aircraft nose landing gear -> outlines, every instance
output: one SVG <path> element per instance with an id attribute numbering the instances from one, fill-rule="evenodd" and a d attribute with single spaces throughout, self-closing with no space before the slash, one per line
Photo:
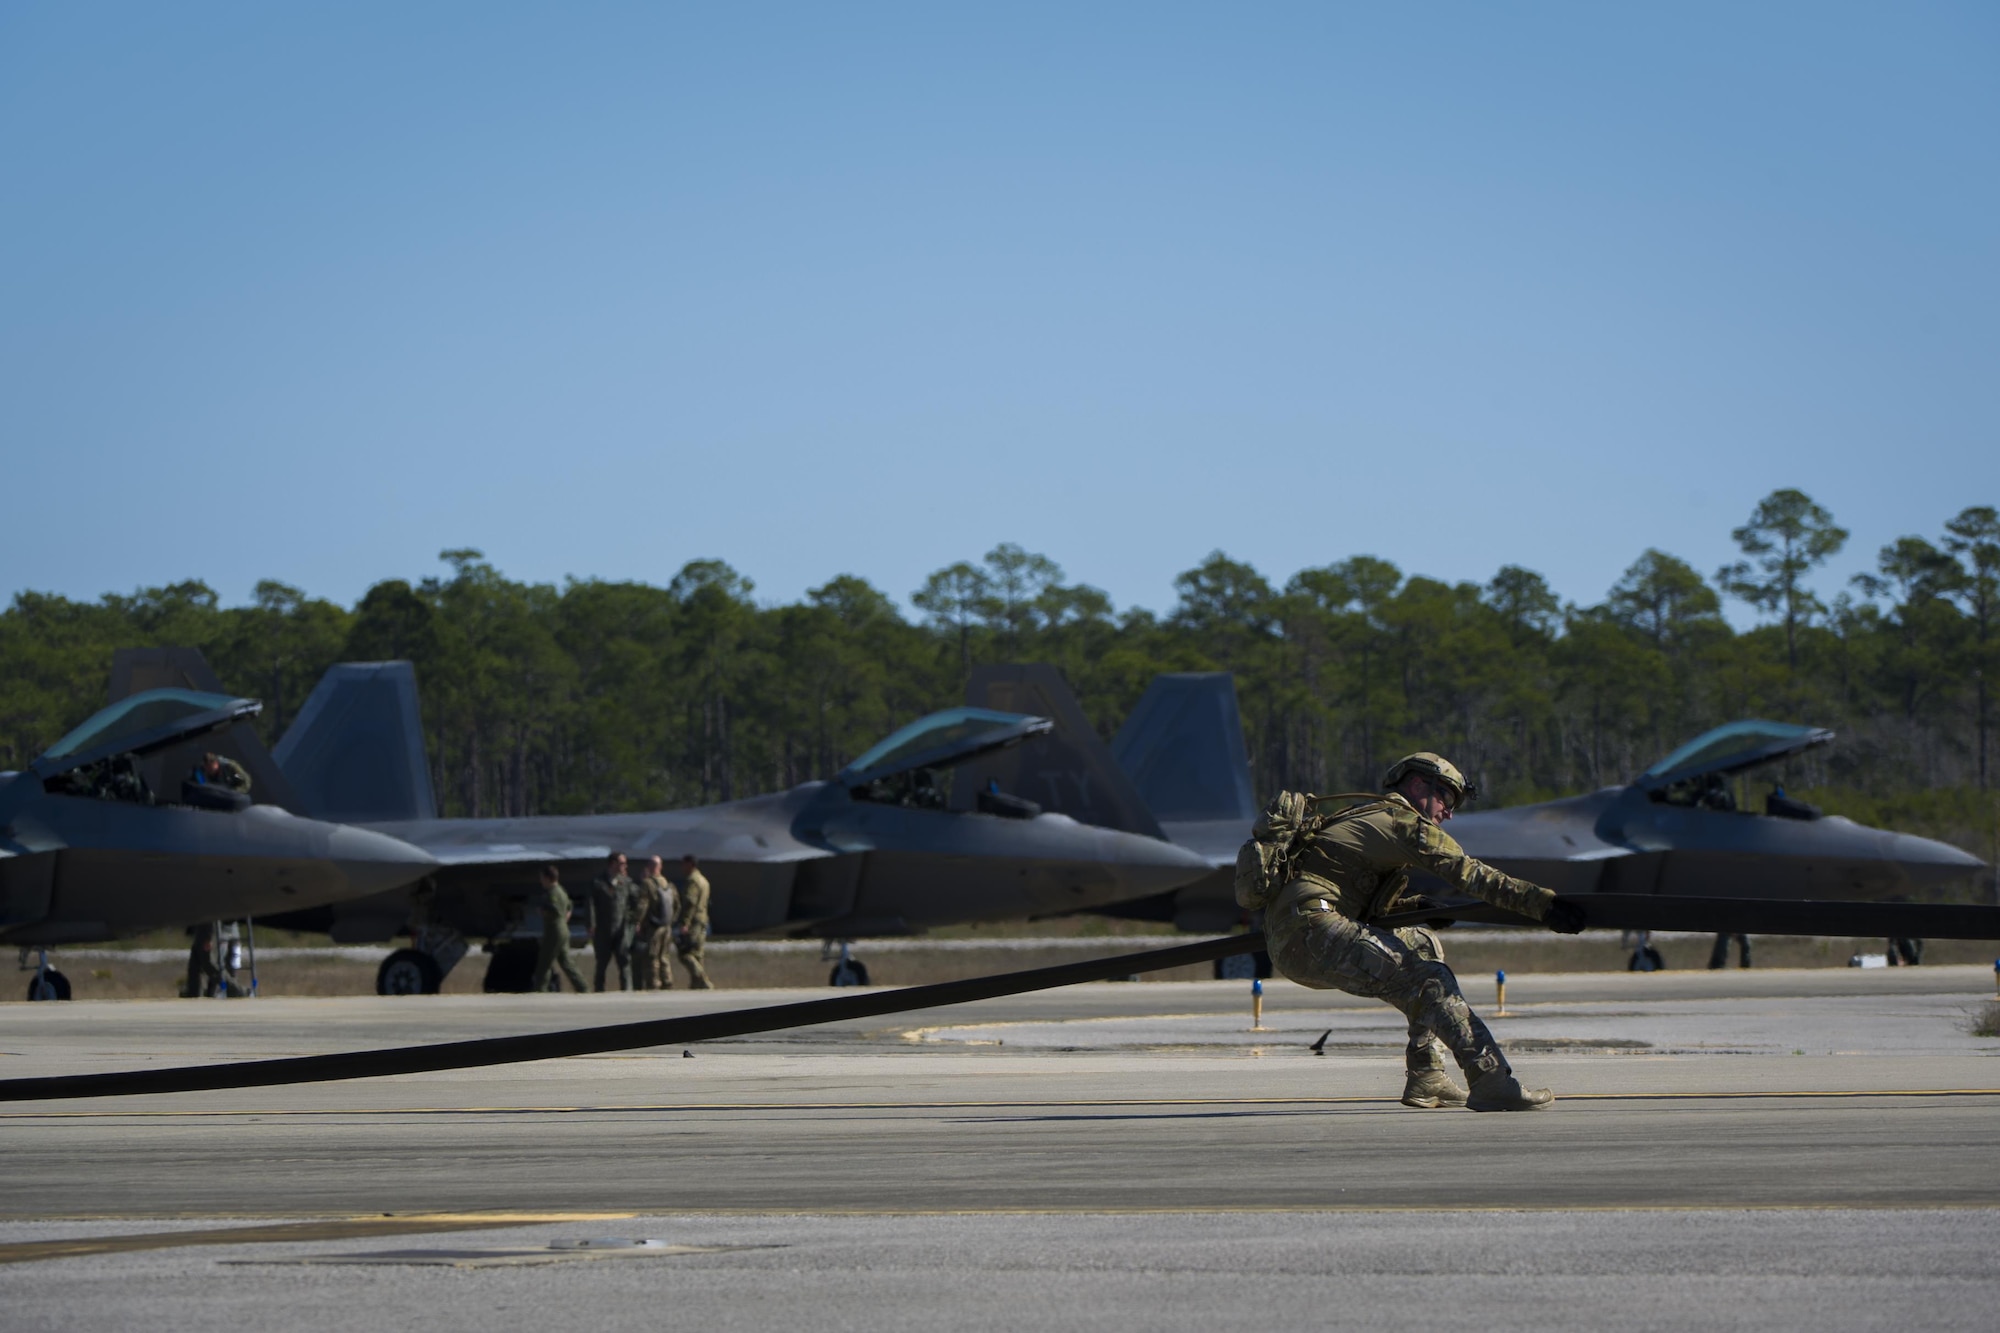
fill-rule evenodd
<path id="1" fill-rule="evenodd" d="M 44 948 L 37 951 L 38 957 L 33 976 L 29 982 L 26 995 L 27 1001 L 69 1001 L 72 996 L 71 985 L 65 975 L 49 965 L 48 951 Z M 23 948 L 20 955 L 20 964 L 23 970 L 27 969 L 27 950 Z"/>
<path id="2" fill-rule="evenodd" d="M 839 958 L 829 975 L 829 984 L 836 987 L 857 986 L 867 986 L 871 983 L 866 963 L 852 957 L 850 941 L 840 941 Z M 823 959 L 828 955 L 823 947 Z"/>

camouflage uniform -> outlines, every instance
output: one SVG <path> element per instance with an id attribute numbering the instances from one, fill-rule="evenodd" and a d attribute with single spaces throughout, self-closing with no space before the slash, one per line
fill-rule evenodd
<path id="1" fill-rule="evenodd" d="M 636 881 L 634 920 L 635 927 L 633 960 L 638 990 L 671 989 L 673 982 L 669 957 L 673 920 L 673 888 L 663 875 L 648 875 Z"/>
<path id="2" fill-rule="evenodd" d="M 700 870 L 696 868 L 689 870 L 679 889 L 679 901 L 675 919 L 673 936 L 676 951 L 689 976 L 692 989 L 710 989 L 712 985 L 705 971 L 704 957 L 705 943 L 709 930 L 710 885 Z"/>
<path id="3" fill-rule="evenodd" d="M 569 951 L 569 919 L 572 901 L 560 884 L 545 885 L 541 916 L 541 928 L 536 961 L 529 988 L 531 993 L 541 993 L 549 986 L 553 972 L 558 966 L 577 994 L 586 991 L 585 979 Z"/>
<path id="4" fill-rule="evenodd" d="M 593 880 L 590 899 L 592 944 L 595 956 L 594 991 L 604 992 L 608 967 L 615 961 L 620 991 L 632 990 L 630 953 L 633 939 L 633 924 L 630 912 L 632 881 L 623 873 L 601 875 Z"/>
<path id="5" fill-rule="evenodd" d="M 1429 1075 L 1443 1081 L 1447 1052 L 1475 1080 L 1487 1074 L 1508 1074 L 1511 1068 L 1484 1023 L 1471 1011 L 1432 931 L 1413 927 L 1385 930 L 1366 923 L 1393 912 L 1408 883 L 1408 868 L 1417 866 L 1476 897 L 1539 922 L 1556 898 L 1551 891 L 1507 875 L 1472 858 L 1438 825 L 1420 815 L 1402 795 L 1391 793 L 1367 803 L 1318 831 L 1296 857 L 1296 874 L 1267 905 L 1264 917 L 1270 955 L 1278 971 L 1301 985 L 1384 999 L 1409 1018 L 1406 1064 L 1413 1082 Z"/>
<path id="6" fill-rule="evenodd" d="M 228 757 L 219 754 L 214 756 L 220 771 L 211 783 L 237 792 L 248 793 L 252 787 L 251 777 L 243 765 Z"/>

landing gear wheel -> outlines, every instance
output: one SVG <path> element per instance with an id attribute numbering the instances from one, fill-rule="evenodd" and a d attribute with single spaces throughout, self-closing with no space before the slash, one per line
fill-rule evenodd
<path id="1" fill-rule="evenodd" d="M 1236 955 L 1216 960 L 1214 964 L 1214 979 L 1219 980 L 1236 980 L 1269 979 L 1274 976 L 1274 969 L 1268 952 L 1260 950 L 1252 954 Z"/>
<path id="2" fill-rule="evenodd" d="M 30 1001 L 69 1001 L 72 995 L 70 982 L 61 971 L 50 968 L 29 980 L 26 997 Z"/>
<path id="3" fill-rule="evenodd" d="M 835 987 L 858 986 L 864 987 L 870 985 L 869 973 L 865 963 L 855 959 L 843 959 L 836 963 L 830 974 L 829 984 Z"/>
<path id="4" fill-rule="evenodd" d="M 416 949 L 398 949 L 390 954 L 379 967 L 376 982 L 377 994 L 386 996 L 427 994 L 437 994 L 441 988 L 442 973 L 435 960 L 428 954 Z"/>
<path id="5" fill-rule="evenodd" d="M 1634 951 L 1628 962 L 1628 971 L 1643 972 L 1666 970 L 1666 965 L 1662 956 L 1658 950 L 1649 945 Z"/>

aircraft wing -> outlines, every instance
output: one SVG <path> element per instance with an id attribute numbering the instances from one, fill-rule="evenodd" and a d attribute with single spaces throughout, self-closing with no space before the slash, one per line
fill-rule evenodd
<path id="1" fill-rule="evenodd" d="M 744 864 L 788 863 L 830 856 L 830 851 L 796 839 L 790 831 L 795 792 L 691 810 L 619 814 L 476 819 L 454 818 L 369 823 L 365 826 L 422 848 L 444 866 L 496 865 L 602 860 L 614 851 L 635 857 L 658 855 L 670 863 L 689 853 L 704 860 Z"/>
<path id="2" fill-rule="evenodd" d="M 2000 906 L 1982 905 L 1715 898 L 1604 893 L 1575 895 L 1569 898 L 1585 911 L 1587 927 L 1718 933 L 1900 938 L 2000 940 Z M 1428 910 L 1396 913 L 1373 924 L 1387 927 L 1439 921 L 1514 925 L 1529 924 L 1528 919 L 1482 902 L 1445 904 Z"/>

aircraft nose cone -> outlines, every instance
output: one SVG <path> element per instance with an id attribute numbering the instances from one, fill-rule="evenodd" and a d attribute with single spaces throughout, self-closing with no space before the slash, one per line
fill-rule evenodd
<path id="1" fill-rule="evenodd" d="M 1117 865 L 1127 884 L 1148 893 L 1163 892 L 1186 885 L 1210 873 L 1212 868 L 1205 858 L 1177 844 L 1145 836 L 1105 830 L 1101 832 L 1115 844 L 1104 849 L 1103 860 Z"/>
<path id="2" fill-rule="evenodd" d="M 1971 888 L 1987 864 L 1980 858 L 1948 843 L 1908 834 L 1895 834 L 1890 850 L 1890 858 L 1901 865 L 1915 885 L 1922 889 L 1935 890 L 1960 887 Z"/>
<path id="3" fill-rule="evenodd" d="M 396 889 L 414 883 L 435 869 L 438 863 L 427 851 L 387 835 L 357 828 L 343 826 L 335 829 L 329 841 L 328 857 L 338 868 L 355 897 Z"/>

